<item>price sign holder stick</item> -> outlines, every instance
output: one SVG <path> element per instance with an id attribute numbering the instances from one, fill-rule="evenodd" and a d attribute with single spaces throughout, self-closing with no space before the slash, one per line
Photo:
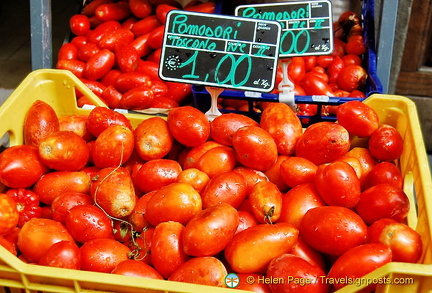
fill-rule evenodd
<path id="1" fill-rule="evenodd" d="M 288 72 L 288 67 L 291 62 L 291 59 L 286 60 L 288 61 L 283 61 L 281 64 L 283 73 L 283 77 L 281 82 L 280 82 L 278 86 L 278 90 L 280 91 L 279 96 L 279 102 L 285 103 L 289 106 L 295 111 L 295 106 L 296 108 L 295 102 L 294 87 L 294 83 L 290 80 Z"/>
<path id="2" fill-rule="evenodd" d="M 219 95 L 223 92 L 224 89 L 222 88 L 210 86 L 206 86 L 205 88 L 209 93 L 211 97 L 211 106 L 210 108 L 205 114 L 209 121 L 213 121 L 216 117 L 222 115 L 222 113 L 218 110 L 217 103 Z"/>

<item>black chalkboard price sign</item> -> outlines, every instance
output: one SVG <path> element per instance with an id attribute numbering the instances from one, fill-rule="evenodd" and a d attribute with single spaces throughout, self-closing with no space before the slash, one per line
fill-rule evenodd
<path id="1" fill-rule="evenodd" d="M 281 26 L 277 21 L 273 21 L 221 15 L 192 12 L 181 10 L 173 10 L 168 13 L 159 68 L 159 74 L 162 80 L 233 89 L 269 92 L 274 88 L 279 51 Z"/>
<path id="2" fill-rule="evenodd" d="M 322 0 L 320 1 L 314 0 L 312 1 L 295 1 L 275 3 L 250 5 L 241 5 L 236 7 L 235 14 L 238 16 L 266 20 L 274 20 L 279 21 L 282 27 L 280 47 L 280 58 L 287 57 L 307 55 L 323 55 L 330 54 L 333 50 L 332 6 L 330 0 Z"/>

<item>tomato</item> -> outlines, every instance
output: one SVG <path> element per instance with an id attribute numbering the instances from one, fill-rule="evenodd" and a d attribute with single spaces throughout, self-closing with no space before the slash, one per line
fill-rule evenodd
<path id="1" fill-rule="evenodd" d="M 86 125 L 87 115 L 73 114 L 69 114 L 71 115 L 67 115 L 59 117 L 59 130 L 62 131 L 72 131 L 74 132 L 81 137 L 87 142 L 93 139 L 93 137 L 87 129 Z"/>
<path id="2" fill-rule="evenodd" d="M 345 47 L 346 51 L 347 54 L 360 55 L 364 54 L 366 51 L 366 46 L 364 42 L 364 38 L 363 36 L 358 34 L 355 34 L 348 37 L 347 42 Z"/>
<path id="3" fill-rule="evenodd" d="M 106 102 L 109 107 L 113 109 L 117 109 L 120 108 L 121 100 L 123 96 L 121 92 L 116 89 L 113 85 L 108 85 L 103 91 L 101 95 L 101 98 Z"/>
<path id="4" fill-rule="evenodd" d="M 367 188 L 383 183 L 387 183 L 393 185 L 394 187 L 401 188 L 403 187 L 403 180 L 402 176 L 401 171 L 395 164 L 385 161 L 384 161 L 375 165 L 369 173 L 366 179 L 365 188 Z"/>
<path id="5" fill-rule="evenodd" d="M 158 49 L 162 47 L 163 43 L 164 33 L 165 27 L 166 26 L 162 25 L 152 30 L 149 34 L 148 41 L 148 45 L 153 49 Z"/>
<path id="6" fill-rule="evenodd" d="M 330 64 L 328 65 L 327 72 L 329 76 L 329 83 L 334 84 L 337 82 L 339 75 L 341 71 L 344 67 L 345 66 L 340 56 L 334 56 L 334 58 Z"/>
<path id="7" fill-rule="evenodd" d="M 288 73 L 288 78 L 294 83 L 300 83 L 304 76 L 306 71 L 305 66 L 305 62 L 303 58 L 301 57 L 292 57 L 290 62 L 288 66 L 288 70 L 287 75 Z"/>
<path id="8" fill-rule="evenodd" d="M 93 92 L 96 96 L 101 97 L 102 94 L 106 86 L 99 82 L 99 81 L 81 78 L 80 80 Z M 91 101 L 87 100 L 87 104 L 89 105 L 93 105 Z M 79 100 L 78 99 L 77 104 L 79 104 Z M 79 97 L 79 95 L 76 96 Z"/>
<path id="9" fill-rule="evenodd" d="M 234 150 L 230 147 L 226 146 L 220 146 L 211 149 L 202 154 L 195 164 L 195 168 L 196 168 L 204 172 L 211 178 L 215 176 L 224 172 L 231 171 L 235 167 L 237 162 L 236 157 Z"/>
<path id="10" fill-rule="evenodd" d="M 71 192 L 78 192 L 88 194 L 90 189 L 90 182 L 91 180 L 88 174 L 83 171 L 55 171 L 57 172 L 52 172 L 42 175 L 33 187 L 33 191 L 38 194 L 41 202 L 50 205 L 56 197 L 66 191 Z"/>
<path id="11" fill-rule="evenodd" d="M 116 89 L 123 93 L 125 93 L 138 87 L 145 87 L 150 88 L 151 84 L 151 81 L 149 75 L 145 73 L 139 72 L 133 71 L 135 72 L 124 72 L 120 74 L 117 78 L 115 85 L 114 85 Z"/>
<path id="12" fill-rule="evenodd" d="M 380 243 L 368 243 L 366 244 L 360 245 L 349 250 L 339 257 L 332 266 L 328 274 L 329 281 L 333 281 L 332 284 L 333 289 L 337 290 L 347 285 L 347 283 L 343 284 L 342 282 L 336 282 L 336 280 L 340 280 L 346 278 L 354 283 L 356 279 L 362 277 L 380 267 L 392 261 L 392 252 L 388 247 Z M 365 292 L 369 292 L 373 291 L 374 285 L 368 287 Z M 386 279 L 378 279 L 377 282 L 382 282 Z"/>
<path id="13" fill-rule="evenodd" d="M 72 33 L 77 36 L 85 36 L 88 32 L 90 29 L 90 22 L 88 17 L 82 14 L 74 14 L 69 20 L 69 25 Z"/>
<path id="14" fill-rule="evenodd" d="M 357 246 L 366 242 L 367 236 L 367 226 L 360 216 L 351 210 L 347 208 L 339 206 L 320 206 L 308 210 L 303 217 L 300 224 L 299 230 L 302 237 L 311 247 L 323 253 L 337 256 L 342 254 L 351 248 Z"/>
<path id="15" fill-rule="evenodd" d="M 125 245 L 113 239 L 95 239 L 85 243 L 80 247 L 81 259 L 81 270 L 100 272 L 109 273 L 121 262 L 128 259 L 129 248 Z"/>
<path id="16" fill-rule="evenodd" d="M 237 210 L 227 203 L 221 203 L 204 209 L 190 220 L 185 227 L 182 238 L 183 240 L 183 251 L 188 255 L 198 257 L 209 256 L 213 256 L 222 251 L 231 239 L 236 231 L 239 223 L 239 218 Z"/>
<path id="17" fill-rule="evenodd" d="M 37 218 L 33 218 L 26 222 L 19 232 L 17 245 L 18 245 L 19 250 L 25 258 L 31 262 L 37 263 L 53 244 L 64 240 L 67 241 L 74 242 L 73 238 L 67 230 L 65 226 L 60 223 L 50 219 Z"/>
<path id="18" fill-rule="evenodd" d="M 96 107 L 89 113 L 86 125 L 88 130 L 96 137 L 104 130 L 111 125 L 122 125 L 132 129 L 130 122 L 127 117 L 123 114 L 115 111 L 111 109 L 103 107 Z"/>
<path id="19" fill-rule="evenodd" d="M 209 140 L 210 141 L 206 141 L 200 145 L 195 147 L 193 147 L 189 150 L 187 150 L 187 154 L 185 155 L 183 167 L 185 169 L 192 168 L 196 167 L 196 164 L 200 157 L 209 150 L 216 147 L 222 146 L 222 144 Z"/>
<path id="20" fill-rule="evenodd" d="M 89 31 L 87 35 L 88 39 L 87 41 L 90 42 L 97 44 L 102 38 L 106 33 L 116 30 L 121 28 L 121 24 L 118 21 L 114 20 L 109 20 L 111 21 L 106 21 L 97 26 L 94 30 Z"/>
<path id="21" fill-rule="evenodd" d="M 327 271 L 326 263 L 323 254 L 322 254 L 308 245 L 302 238 L 303 237 L 299 236 L 296 243 L 293 247 L 290 253 L 299 257 L 305 260 L 309 263 L 320 268 L 324 271 Z"/>
<path id="22" fill-rule="evenodd" d="M 179 104 L 183 102 L 192 92 L 192 88 L 191 84 L 172 82 L 165 82 L 168 86 L 169 91 L 168 89 L 167 97 L 172 99 L 178 102 Z M 160 57 L 154 57 L 156 58 L 155 62 L 159 62 Z M 158 52 L 160 51 L 156 51 L 154 52 Z"/>
<path id="23" fill-rule="evenodd" d="M 193 2 L 190 2 L 186 5 L 183 8 L 188 11 L 192 11 L 206 13 L 214 13 L 215 11 L 215 3 L 213 2 L 206 2 L 195 4 Z"/>
<path id="24" fill-rule="evenodd" d="M 53 133 L 59 130 L 59 124 L 58 117 L 54 109 L 50 105 L 43 101 L 37 100 L 32 104 L 30 108 L 27 112 L 24 122 L 23 136 L 24 144 L 29 145 L 38 146 L 40 140 L 44 138 L 49 134 Z"/>
<path id="25" fill-rule="evenodd" d="M 211 122 L 211 138 L 215 141 L 222 144 L 230 146 L 232 145 L 232 138 L 234 133 L 240 128 L 244 126 L 258 126 L 258 123 L 253 119 L 241 114 L 233 113 L 226 113 L 226 114 L 218 116 Z"/>
<path id="26" fill-rule="evenodd" d="M 57 196 L 53 201 L 51 205 L 52 215 L 53 220 L 55 220 L 65 225 L 65 220 L 67 215 L 72 208 L 78 205 L 85 205 L 83 204 L 89 205 L 93 204 L 93 200 L 88 194 L 77 192 L 72 192 L 66 191 Z"/>
<path id="27" fill-rule="evenodd" d="M 235 234 L 239 233 L 251 227 L 258 225 L 258 222 L 253 214 L 250 212 L 242 210 L 238 210 L 239 219 L 239 223 L 236 230 Z"/>
<path id="28" fill-rule="evenodd" d="M 372 243 L 381 243 L 387 245 L 392 250 L 392 261 L 399 262 L 417 263 L 419 261 L 422 254 L 422 248 L 423 246 L 420 234 L 406 224 L 400 223 L 388 218 L 384 218 L 374 222 L 368 229 L 368 241 Z"/>
<path id="29" fill-rule="evenodd" d="M 83 77 L 83 73 L 86 65 L 85 62 L 73 59 L 70 60 L 64 59 L 60 60 L 58 60 L 55 67 L 57 69 L 62 69 L 71 71 L 76 77 L 81 78 Z"/>
<path id="30" fill-rule="evenodd" d="M 256 219 L 261 223 L 271 223 L 275 222 L 279 220 L 281 214 L 282 202 L 282 195 L 277 186 L 273 183 L 269 181 L 262 181 L 255 184 L 252 189 L 249 195 L 250 204 L 251 204 L 252 211 Z"/>
<path id="31" fill-rule="evenodd" d="M 367 137 L 371 136 L 374 131 L 378 128 L 379 124 L 379 120 L 378 115 L 373 108 L 359 101 L 349 101 L 337 107 L 337 115 L 338 123 L 345 127 L 351 135 L 356 135 L 360 137 Z"/>
<path id="32" fill-rule="evenodd" d="M 159 20 L 156 15 L 150 15 L 137 21 L 133 26 L 131 30 L 135 35 L 136 36 L 140 36 L 145 35 L 150 33 L 155 29 L 161 26 L 162 24 Z"/>
<path id="33" fill-rule="evenodd" d="M 362 65 L 362 60 L 360 56 L 352 54 L 349 54 L 342 56 L 342 60 L 346 66 L 353 64 L 358 65 Z"/>
<path id="34" fill-rule="evenodd" d="M 159 117 L 153 117 L 148 119 L 144 120 L 136 127 L 134 131 L 135 143 L 135 149 L 140 158 L 147 161 L 154 159 L 160 159 L 166 156 L 170 151 L 172 147 L 173 143 L 173 137 L 169 131 L 168 126 L 166 121 Z"/>
<path id="35" fill-rule="evenodd" d="M 203 208 L 210 207 L 222 203 L 227 203 L 234 207 L 234 208 L 238 208 L 247 195 L 246 184 L 243 176 L 233 171 L 228 171 L 216 175 L 211 178 L 204 189 L 201 193 L 202 202 Z"/>
<path id="36" fill-rule="evenodd" d="M 77 171 L 83 168 L 88 162 L 90 153 L 85 140 L 73 131 L 59 131 L 49 135 L 40 141 L 38 148 L 40 157 L 43 163 L 52 169 L 60 171 Z"/>
<path id="37" fill-rule="evenodd" d="M 110 216 L 117 218 L 125 217 L 132 213 L 136 203 L 136 197 L 133 183 L 129 173 L 124 167 L 108 167 L 99 171 L 91 183 L 90 191 L 95 203 Z"/>
<path id="38" fill-rule="evenodd" d="M 308 72 L 314 67 L 316 66 L 316 62 L 317 56 L 313 55 L 311 56 L 307 56 L 301 57 L 304 59 L 305 65 L 305 71 Z"/>
<path id="39" fill-rule="evenodd" d="M 280 174 L 282 179 L 288 186 L 292 188 L 298 185 L 306 183 L 313 182 L 315 178 L 318 166 L 313 163 L 309 160 L 305 158 L 292 156 L 293 157 L 287 157 L 280 165 Z"/>
<path id="40" fill-rule="evenodd" d="M 165 24 L 168 12 L 175 9 L 179 9 L 177 7 L 167 4 L 160 4 L 156 7 L 156 11 L 155 12 L 158 19 L 162 24 Z"/>
<path id="41" fill-rule="evenodd" d="M 367 73 L 363 67 L 359 65 L 351 65 L 344 67 L 339 74 L 338 80 L 338 84 L 340 88 L 347 91 L 351 91 L 357 89 L 365 84 L 367 76 Z"/>
<path id="42" fill-rule="evenodd" d="M 178 104 L 178 103 L 171 99 L 165 97 L 165 96 L 168 91 L 168 86 L 162 81 L 158 79 L 154 79 L 153 81 L 152 79 L 151 91 L 152 89 L 155 98 L 152 104 L 154 104 L 154 102 L 160 102 L 157 104 L 163 104 L 161 99 L 165 99 L 165 101 L 169 100 L 172 101 L 173 104 Z"/>
<path id="43" fill-rule="evenodd" d="M 202 210 L 202 201 L 198 192 L 190 185 L 186 183 L 175 182 L 161 188 L 150 198 L 147 205 L 146 216 L 147 220 L 154 226 L 162 222 L 169 221 L 177 221 L 184 225 L 194 216 Z"/>
<path id="44" fill-rule="evenodd" d="M 189 147 L 194 147 L 198 146 L 202 144 L 209 138 L 210 134 L 210 123 L 207 118 L 202 112 L 197 109 L 190 106 L 184 106 L 179 108 L 173 109 L 168 113 L 167 120 L 169 129 L 172 134 L 174 138 L 182 144 Z"/>
<path id="45" fill-rule="evenodd" d="M 182 170 L 179 174 L 177 178 L 177 182 L 181 182 L 190 184 L 195 190 L 201 194 L 204 189 L 207 185 L 210 180 L 209 176 L 206 173 L 195 168 L 190 168 L 188 169 Z"/>
<path id="46" fill-rule="evenodd" d="M 377 160 L 373 157 L 368 149 L 363 147 L 354 147 L 344 155 L 347 157 L 350 157 L 357 158 L 360 164 L 361 168 L 361 175 L 360 179 L 362 186 L 363 188 L 368 175 L 371 171 L 373 167 L 377 164 Z"/>
<path id="47" fill-rule="evenodd" d="M 125 109 L 140 110 L 149 108 L 154 99 L 154 94 L 151 88 L 144 86 L 140 86 L 131 89 L 125 92 L 120 102 L 120 107 Z"/>
<path id="48" fill-rule="evenodd" d="M 29 145 L 17 145 L 5 149 L 0 155 L 0 182 L 5 185 L 11 188 L 26 188 L 31 186 L 38 181 L 40 177 L 48 171 L 48 167 L 44 164 L 39 156 L 37 147 Z"/>
<path id="49" fill-rule="evenodd" d="M 383 183 L 371 187 L 365 190 L 361 193 L 359 201 L 355 208 L 357 212 L 367 224 L 371 224 L 377 220 L 384 218 L 390 218 L 395 220 L 398 222 L 402 222 L 407 216 L 410 206 L 409 199 L 403 190 L 387 183 Z"/>
<path id="50" fill-rule="evenodd" d="M 134 277 L 140 277 L 152 279 L 157 279 L 162 280 L 163 278 L 159 272 L 149 265 L 141 261 L 129 259 L 128 260 L 124 260 L 117 264 L 111 272 L 112 274 L 116 274 Z"/>
<path id="51" fill-rule="evenodd" d="M 75 36 L 71 41 L 71 43 L 75 45 L 78 49 L 83 45 L 87 43 L 88 43 L 88 37 L 86 36 Z"/>
<path id="52" fill-rule="evenodd" d="M 392 126 L 387 124 L 383 124 L 374 131 L 370 137 L 368 144 L 368 147 L 373 157 L 379 160 L 384 161 L 390 161 L 398 159 L 401 155 L 403 151 L 404 144 L 403 139 L 401 135 L 396 128 Z"/>
<path id="53" fill-rule="evenodd" d="M 258 126 L 244 126 L 234 133 L 232 142 L 238 161 L 243 165 L 247 167 L 261 171 L 265 171 L 271 168 L 272 165 L 276 162 L 278 155 L 277 144 L 269 132 Z"/>
<path id="54" fill-rule="evenodd" d="M 235 289 L 263 293 L 271 293 L 271 291 L 269 287 L 269 285 L 264 282 L 260 282 L 257 280 L 265 280 L 265 275 L 261 274 L 250 274 L 246 273 L 244 274 L 240 273 L 242 274 L 237 274 L 239 278 L 240 281 L 238 285 Z M 250 281 L 253 280 L 253 282 Z"/>
<path id="55" fill-rule="evenodd" d="M 150 77 L 152 84 L 156 81 L 162 82 L 162 81 L 159 77 L 159 64 L 156 63 L 152 61 L 142 60 L 141 58 L 135 71 L 147 74 Z M 168 92 L 168 87 L 164 81 L 163 83 L 165 84 L 167 90 Z"/>
<path id="56" fill-rule="evenodd" d="M 127 245 L 131 250 L 130 255 L 129 253 L 129 258 L 141 261 L 147 264 L 151 265 L 151 248 L 152 240 L 155 228 L 151 226 L 144 228 L 142 232 L 128 242 Z"/>
<path id="57" fill-rule="evenodd" d="M 326 80 L 321 77 L 321 75 L 311 72 L 306 74 L 305 75 L 302 81 L 301 85 L 305 91 L 308 95 L 319 95 L 334 96 L 334 94 L 327 82 Z"/>
<path id="58" fill-rule="evenodd" d="M 298 141 L 296 145 L 296 156 L 305 158 L 317 165 L 330 162 L 347 153 L 350 148 L 350 139 L 348 131 L 342 126 L 338 124 L 330 122 L 318 122 L 308 127 Z"/>
<path id="59" fill-rule="evenodd" d="M 111 70 L 115 63 L 115 57 L 114 53 L 107 49 L 102 49 L 96 53 L 87 61 L 86 66 L 84 70 L 84 76 L 91 80 L 97 80 L 103 77 L 107 73 Z"/>
<path id="60" fill-rule="evenodd" d="M 78 247 L 74 242 L 64 240 L 58 242 L 54 244 L 43 254 L 38 263 L 40 265 L 54 267 L 72 269 L 79 270 L 81 267 L 81 260 L 80 251 Z"/>
<path id="61" fill-rule="evenodd" d="M 346 43 L 340 39 L 336 38 L 334 38 L 333 41 L 333 49 L 332 56 L 336 57 L 341 57 L 345 56 L 346 52 L 345 47 L 346 47 Z"/>
<path id="62" fill-rule="evenodd" d="M 260 126 L 272 136 L 277 146 L 278 153 L 284 155 L 290 155 L 294 153 L 296 144 L 298 140 L 303 133 L 301 121 L 292 109 L 287 105 L 283 103 L 273 103 L 265 108 L 261 115 Z"/>
<path id="63" fill-rule="evenodd" d="M 0 246 L 1 246 L 11 253 L 15 256 L 17 256 L 17 254 L 16 245 L 3 236 L 0 235 Z"/>
<path id="64" fill-rule="evenodd" d="M 353 208 L 359 201 L 361 190 L 360 180 L 355 171 L 349 164 L 343 161 L 336 161 L 328 164 L 320 165 L 317 170 L 314 182 L 319 193 L 323 200 L 329 205 L 341 206 L 349 208 Z"/>
<path id="65" fill-rule="evenodd" d="M 118 44 L 117 44 L 114 50 L 115 55 L 116 59 L 116 63 L 120 70 L 124 72 L 129 72 L 133 71 L 137 68 L 138 62 L 139 59 L 140 61 L 140 56 L 137 50 L 129 43 L 120 43 Z"/>
<path id="66" fill-rule="evenodd" d="M 269 286 L 272 292 L 318 292 L 323 293 L 328 292 L 329 287 L 323 280 L 325 273 L 322 269 L 309 263 L 305 260 L 295 255 L 286 253 L 278 256 L 272 259 L 268 267 L 266 276 L 275 280 L 283 279 L 286 282 L 270 282 Z"/>
<path id="67" fill-rule="evenodd" d="M 286 222 L 292 225 L 297 228 L 299 228 L 302 219 L 306 212 L 311 209 L 317 207 L 326 205 L 322 199 L 313 183 L 306 183 L 295 186 L 282 196 L 282 209 L 280 218 L 278 222 Z"/>
<path id="68" fill-rule="evenodd" d="M 123 19 L 126 19 L 131 13 L 128 3 L 124 1 L 120 1 L 120 2 L 102 4 L 96 7 L 95 14 L 98 19 L 105 22 L 111 20 L 115 20 L 119 21 Z"/>
<path id="69" fill-rule="evenodd" d="M 148 55 L 152 52 L 152 49 L 148 44 L 149 33 L 138 36 L 129 44 L 132 46 L 136 49 L 140 58 L 144 57 Z M 139 62 L 138 60 L 138 64 L 137 69 L 139 66 Z"/>
<path id="70" fill-rule="evenodd" d="M 42 211 L 41 207 L 39 205 L 39 196 L 35 193 L 30 190 L 21 188 L 19 189 L 10 189 L 6 191 L 6 194 L 12 198 L 15 201 L 18 213 L 19 213 L 19 220 L 17 226 L 22 227 L 26 222 L 32 218 L 37 217 L 41 217 Z"/>
<path id="71" fill-rule="evenodd" d="M 77 59 L 78 55 L 78 49 L 76 45 L 72 43 L 64 43 L 60 48 L 57 57 L 58 60 L 72 60 Z"/>
<path id="72" fill-rule="evenodd" d="M 321 56 L 317 56 L 316 63 L 316 65 L 325 69 L 327 68 L 334 59 L 335 56 L 331 55 L 319 55 Z"/>
<path id="73" fill-rule="evenodd" d="M 286 223 L 277 223 L 272 225 L 268 224 L 262 224 L 252 227 L 234 235 L 234 236 L 224 251 L 225 259 L 234 271 L 238 273 L 264 273 L 268 265 L 273 258 L 281 254 L 289 252 L 297 241 L 298 234 L 298 230 L 291 225 Z"/>
<path id="74" fill-rule="evenodd" d="M 16 200 L 11 196 L 7 195 L 9 194 L 0 193 L 0 235 L 4 235 L 10 232 L 18 225 L 20 218 L 20 213 L 18 209 Z"/>
<path id="75" fill-rule="evenodd" d="M 182 169 L 178 162 L 170 159 L 154 159 L 144 163 L 142 167 L 138 171 L 136 175 L 135 182 L 136 186 L 144 193 L 159 189 L 164 186 L 176 182 L 178 176 Z"/>
<path id="76" fill-rule="evenodd" d="M 132 14 L 138 18 L 143 18 L 147 17 L 153 12 L 153 8 L 151 4 L 148 0 L 130 0 L 129 2 L 129 6 L 132 13 Z"/>

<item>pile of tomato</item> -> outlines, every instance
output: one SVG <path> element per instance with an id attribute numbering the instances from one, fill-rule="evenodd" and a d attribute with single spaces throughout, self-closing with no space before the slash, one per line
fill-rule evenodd
<path id="1" fill-rule="evenodd" d="M 351 101 L 339 106 L 337 112 L 338 122 L 318 122 L 303 130 L 298 116 L 284 103 L 271 103 L 264 109 L 260 122 L 237 113 L 223 114 L 210 122 L 201 111 L 187 105 L 170 110 L 166 119 L 157 116 L 146 119 L 133 126 L 126 116 L 107 107 L 95 107 L 86 115 L 67 115 L 59 117 L 49 104 L 37 100 L 28 111 L 25 119 L 23 144 L 9 147 L 0 154 L 0 243 L 26 263 L 81 270 L 225 287 L 227 273 L 236 273 L 240 279 L 239 289 L 263 292 L 330 292 L 352 283 L 364 275 L 389 262 L 419 262 L 422 254 L 421 236 L 405 223 L 411 203 L 402 189 L 402 171 L 395 165 L 403 151 L 403 138 L 393 126 L 381 123 L 375 111 L 362 102 Z"/>
<path id="2" fill-rule="evenodd" d="M 72 37 L 70 42 L 63 44 L 58 53 L 56 68 L 70 71 L 84 82 L 88 88 L 107 104 L 111 108 L 133 109 L 160 108 L 175 108 L 191 95 L 191 85 L 189 84 L 162 81 L 158 75 L 158 70 L 166 16 L 169 11 L 175 9 L 181 9 L 198 12 L 213 13 L 215 4 L 211 2 L 192 1 L 182 8 L 178 2 L 167 0 L 161 1 L 141 0 L 116 1 L 112 0 L 95 0 L 88 3 L 82 10 L 80 14 L 73 15 L 69 20 Z M 79 94 L 78 99 L 79 106 L 88 103 L 87 99 Z"/>

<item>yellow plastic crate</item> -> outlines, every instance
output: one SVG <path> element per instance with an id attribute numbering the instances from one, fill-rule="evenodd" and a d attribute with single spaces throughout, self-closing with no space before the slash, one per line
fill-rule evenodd
<path id="1" fill-rule="evenodd" d="M 432 206 L 430 202 L 432 195 L 432 182 L 418 117 L 415 104 L 407 98 L 399 96 L 381 95 L 373 95 L 364 101 L 376 110 L 382 123 L 387 123 L 395 126 L 404 138 L 405 143 L 403 155 L 398 163 L 404 177 L 404 189 L 410 198 L 412 206 L 408 219 L 408 224 L 420 233 L 424 244 L 421 264 L 390 263 L 365 276 L 365 281 L 380 278 L 410 278 L 407 285 L 379 285 L 375 292 L 430 292 L 432 288 L 432 251 L 431 242 L 432 220 Z M 41 292 L 72 293 L 112 292 L 191 293 L 214 292 L 214 293 L 247 292 L 222 288 L 160 280 L 147 279 L 100 273 L 56 268 L 26 264 L 0 246 L 0 293 L 37 293 Z M 0 108 L 0 136 L 8 132 L 10 138 L 10 145 L 22 144 L 22 128 L 26 113 L 34 101 L 40 99 L 50 104 L 60 116 L 70 114 L 86 114 L 91 110 L 77 108 L 74 90 L 79 90 L 97 105 L 105 105 L 75 77 L 69 71 L 53 70 L 38 70 L 31 73 Z M 125 114 L 131 121 L 134 126 L 150 116 L 138 114 Z M 354 284 L 337 291 L 339 293 L 356 292 L 366 285 L 358 286 Z"/>

